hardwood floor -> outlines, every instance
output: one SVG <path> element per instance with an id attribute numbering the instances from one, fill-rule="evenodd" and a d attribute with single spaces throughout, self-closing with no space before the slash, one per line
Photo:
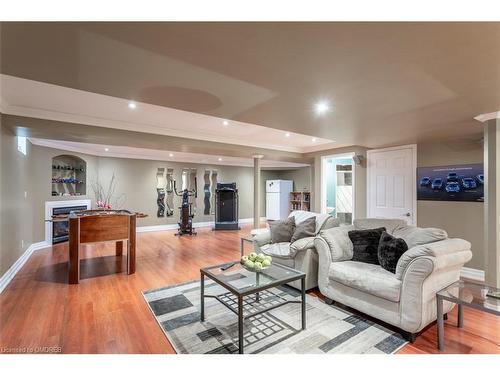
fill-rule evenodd
<path id="1" fill-rule="evenodd" d="M 60 347 L 63 353 L 174 353 L 173 349 L 161 331 L 143 299 L 141 291 L 198 279 L 201 266 L 239 259 L 240 236 L 250 232 L 250 226 L 245 226 L 241 232 L 214 232 L 208 229 L 200 229 L 195 237 L 174 237 L 174 231 L 137 234 L 137 255 L 136 274 L 126 275 L 126 258 L 115 258 L 115 243 L 86 246 L 82 250 L 81 283 L 76 285 L 67 284 L 68 244 L 62 244 L 35 252 L 26 264 L 0 296 L 0 353 L 13 348 L 29 348 Z M 445 353 L 500 353 L 500 317 L 464 308 L 464 329 L 456 329 L 456 311 L 449 312 L 449 318 L 445 323 Z M 419 336 L 415 342 L 404 347 L 399 353 L 436 353 L 436 327 L 434 323 Z"/>

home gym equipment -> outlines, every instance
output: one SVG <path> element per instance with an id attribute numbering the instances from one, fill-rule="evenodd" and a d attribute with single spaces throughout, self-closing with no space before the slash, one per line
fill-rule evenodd
<path id="1" fill-rule="evenodd" d="M 190 203 L 190 198 L 193 197 L 196 199 L 197 195 L 197 187 L 196 176 L 194 179 L 194 189 L 190 190 L 186 188 L 179 193 L 176 188 L 176 183 L 174 179 L 173 186 L 175 194 L 182 197 L 181 207 L 179 207 L 180 211 L 180 219 L 178 223 L 179 226 L 177 235 L 181 236 L 185 234 L 193 235 L 197 234 L 193 227 L 193 219 L 195 215 L 192 208 L 192 203 Z"/>
<path id="2" fill-rule="evenodd" d="M 238 191 L 235 183 L 217 183 L 217 187 L 215 197 L 216 202 L 215 219 L 215 230 L 238 230 L 240 229 L 238 221 Z"/>

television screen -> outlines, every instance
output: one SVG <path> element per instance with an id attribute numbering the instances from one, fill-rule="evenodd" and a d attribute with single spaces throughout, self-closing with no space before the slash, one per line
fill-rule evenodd
<path id="1" fill-rule="evenodd" d="M 484 169 L 483 164 L 469 164 L 467 165 L 455 165 L 417 168 L 417 200 L 450 201 L 465 201 L 484 202 Z"/>

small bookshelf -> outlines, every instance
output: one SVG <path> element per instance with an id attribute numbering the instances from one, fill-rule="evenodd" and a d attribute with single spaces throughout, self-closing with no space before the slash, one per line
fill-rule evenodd
<path id="1" fill-rule="evenodd" d="M 292 211 L 299 210 L 310 211 L 311 192 L 291 192 L 290 195 L 290 202 L 289 200 L 290 211 Z"/>

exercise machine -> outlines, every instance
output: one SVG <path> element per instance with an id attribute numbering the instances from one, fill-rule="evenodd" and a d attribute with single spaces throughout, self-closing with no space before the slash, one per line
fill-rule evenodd
<path id="1" fill-rule="evenodd" d="M 217 183 L 216 196 L 215 226 L 214 230 L 239 230 L 238 213 L 239 209 L 238 205 L 238 190 L 236 187 L 236 183 Z"/>
<path id="2" fill-rule="evenodd" d="M 179 193 L 176 188 L 176 183 L 174 179 L 173 184 L 173 188 L 176 195 L 182 197 L 181 207 L 179 207 L 180 211 L 180 219 L 178 223 L 179 226 L 177 235 L 181 236 L 185 234 L 193 235 L 197 234 L 193 227 L 193 219 L 195 215 L 193 211 L 192 204 L 190 201 L 190 197 L 197 198 L 197 182 L 195 176 L 194 181 L 194 189 L 190 190 L 186 188 Z"/>

